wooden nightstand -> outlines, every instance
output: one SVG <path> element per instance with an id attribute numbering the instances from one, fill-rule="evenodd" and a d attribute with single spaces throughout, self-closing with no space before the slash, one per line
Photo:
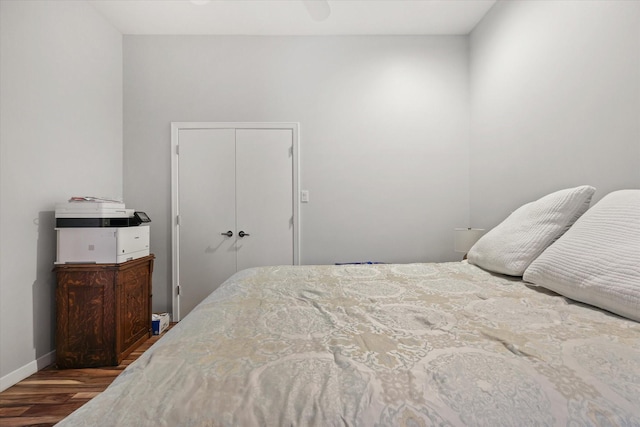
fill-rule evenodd
<path id="1" fill-rule="evenodd" d="M 56 360 L 59 368 L 74 368 L 108 366 L 116 366 L 133 350 L 151 336 L 151 325 L 152 277 L 154 254 L 145 257 L 118 264 L 61 264 L 54 268 L 57 278 L 56 300 L 57 304 Z"/>

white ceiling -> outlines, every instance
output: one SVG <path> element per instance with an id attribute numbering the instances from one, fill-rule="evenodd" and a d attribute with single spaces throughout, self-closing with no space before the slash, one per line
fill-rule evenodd
<path id="1" fill-rule="evenodd" d="M 88 0 L 97 10 L 123 34 L 210 35 L 464 35 L 469 33 L 493 5 L 496 0 L 328 0 L 330 14 L 328 18 L 320 21 L 312 19 L 307 7 L 322 6 L 314 3 L 319 0 L 213 0 L 199 6 L 188 0 Z"/>

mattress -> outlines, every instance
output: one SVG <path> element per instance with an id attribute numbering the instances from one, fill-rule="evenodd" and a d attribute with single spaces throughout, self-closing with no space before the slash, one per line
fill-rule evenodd
<path id="1" fill-rule="evenodd" d="M 108 389 L 61 422 L 59 426 L 375 426 L 547 426 L 640 425 L 640 324 L 568 299 L 511 277 L 492 274 L 466 262 L 425 264 L 260 267 L 239 272 L 215 291 L 117 378 Z"/>

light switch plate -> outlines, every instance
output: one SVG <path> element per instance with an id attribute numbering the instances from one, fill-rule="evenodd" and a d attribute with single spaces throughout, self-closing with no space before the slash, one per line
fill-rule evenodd
<path id="1" fill-rule="evenodd" d="M 310 202 L 309 201 L 309 191 L 307 190 L 302 190 L 301 193 L 301 202 L 306 203 Z"/>

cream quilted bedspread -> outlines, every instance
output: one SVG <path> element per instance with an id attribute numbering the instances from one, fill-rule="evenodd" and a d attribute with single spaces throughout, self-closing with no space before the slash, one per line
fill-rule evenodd
<path id="1" fill-rule="evenodd" d="M 464 426 L 640 426 L 640 324 L 579 304 L 511 278 L 492 275 L 464 262 L 460 263 L 350 266 L 265 267 L 241 271 L 220 287 L 128 369 L 107 390 L 59 424 L 66 426 Z"/>

